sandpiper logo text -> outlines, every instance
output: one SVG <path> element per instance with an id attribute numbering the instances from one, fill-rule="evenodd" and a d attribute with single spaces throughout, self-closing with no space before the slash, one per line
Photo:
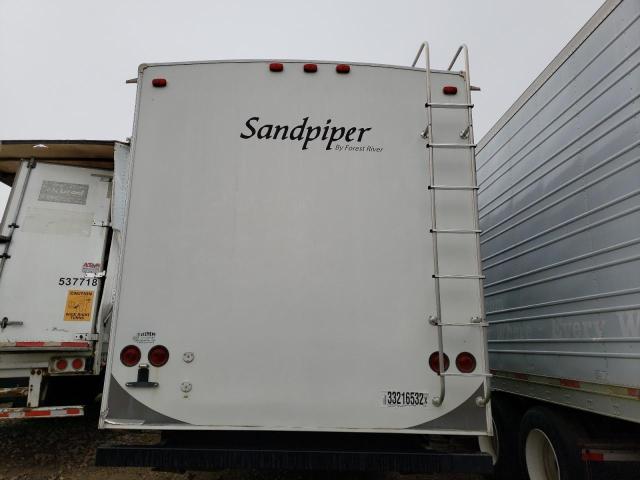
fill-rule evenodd
<path id="1" fill-rule="evenodd" d="M 277 125 L 269 123 L 262 123 L 259 117 L 251 117 L 246 121 L 244 131 L 239 135 L 243 139 L 249 139 L 254 137 L 260 140 L 296 141 L 301 143 L 301 150 L 307 150 L 311 142 L 322 142 L 326 150 L 333 150 L 332 145 L 336 142 L 360 144 L 367 133 L 373 129 L 369 127 L 345 126 L 334 126 L 331 119 L 327 119 L 323 125 L 314 125 L 310 122 L 309 117 L 304 117 L 300 123 L 293 126 L 285 125 Z"/>

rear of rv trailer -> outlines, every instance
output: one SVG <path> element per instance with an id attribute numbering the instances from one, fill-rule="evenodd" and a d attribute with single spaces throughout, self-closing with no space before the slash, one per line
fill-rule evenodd
<path id="1" fill-rule="evenodd" d="M 106 351 L 106 323 L 103 313 L 110 309 L 113 287 L 105 271 L 108 259 L 115 263 L 118 256 L 115 250 L 109 255 L 112 238 L 110 230 L 114 142 L 100 141 L 4 141 L 0 146 L 0 170 L 4 179 L 12 188 L 0 229 L 0 419 L 61 417 L 82 415 L 86 404 L 91 403 L 101 390 Z M 118 151 L 127 147 L 116 145 Z"/>
<path id="2" fill-rule="evenodd" d="M 477 452 L 477 437 L 490 435 L 485 334 L 479 263 L 474 154 L 469 77 L 460 71 L 324 62 L 221 61 L 213 62 L 143 65 L 140 69 L 126 222 L 101 422 L 102 428 L 162 430 L 169 443 L 155 447 L 102 448 L 97 455 L 99 464 L 189 468 L 237 466 L 403 470 L 489 470 L 491 458 Z M 418 434 L 448 435 L 473 438 L 475 452 L 457 457 L 416 447 L 424 438 Z M 185 442 L 196 438 L 199 447 L 185 448 Z"/>
<path id="3" fill-rule="evenodd" d="M 592 472 L 607 466 L 600 463 L 613 460 L 628 468 L 640 460 L 640 375 L 640 201 L 638 183 L 640 176 L 640 49 L 640 5 L 639 1 L 608 1 L 585 26 L 481 142 L 478 149 L 478 167 L 481 237 L 489 334 L 490 357 L 494 391 L 493 404 L 500 447 L 499 469 L 512 473 L 519 455 L 531 478 L 583 478 L 588 467 Z M 558 468 L 548 475 L 540 469 L 545 462 Z"/>

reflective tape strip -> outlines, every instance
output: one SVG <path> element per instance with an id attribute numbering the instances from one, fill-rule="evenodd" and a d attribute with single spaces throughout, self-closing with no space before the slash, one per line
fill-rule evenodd
<path id="1" fill-rule="evenodd" d="M 75 406 L 71 407 L 51 407 L 29 408 L 0 408 L 0 419 L 13 419 L 36 418 L 64 417 L 81 416 L 84 414 L 84 409 L 80 406 Z"/>
<path id="2" fill-rule="evenodd" d="M 501 378 L 524 381 L 530 383 L 555 387 L 567 388 L 603 395 L 635 400 L 640 400 L 640 388 L 606 384 L 602 383 L 589 382 L 573 379 L 561 378 L 507 371 L 493 370 L 493 374 L 495 378 Z"/>
<path id="3" fill-rule="evenodd" d="M 36 348 L 40 349 L 43 348 L 66 349 L 91 349 L 91 343 L 84 341 L 70 341 L 56 342 L 34 341 L 19 341 L 17 342 L 0 342 L 0 349 L 7 349 Z"/>
<path id="4" fill-rule="evenodd" d="M 609 461 L 618 462 L 640 462 L 640 452 L 635 448 L 627 446 L 626 448 L 622 446 L 619 450 L 611 449 L 600 449 L 586 448 L 582 450 L 581 455 L 582 461 L 589 462 L 605 462 Z"/>
<path id="5" fill-rule="evenodd" d="M 560 385 L 567 387 L 579 389 L 581 385 L 579 381 L 575 380 L 567 379 L 560 379 Z"/>

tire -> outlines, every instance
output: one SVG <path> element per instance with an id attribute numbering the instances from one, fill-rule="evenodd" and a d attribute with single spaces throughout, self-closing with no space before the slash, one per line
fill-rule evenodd
<path id="1" fill-rule="evenodd" d="M 497 458 L 494 468 L 493 478 L 496 480 L 526 480 L 526 476 L 518 455 L 518 429 L 521 419 L 521 409 L 519 404 L 507 396 L 494 394 L 494 397 L 491 403 L 494 432 L 494 448 Z"/>
<path id="2" fill-rule="evenodd" d="M 587 478 L 587 472 L 586 465 L 581 459 L 580 439 L 585 437 L 583 429 L 575 422 L 561 412 L 550 408 L 537 406 L 532 408 L 526 412 L 521 422 L 519 443 L 521 460 L 530 480 L 579 480 Z"/>

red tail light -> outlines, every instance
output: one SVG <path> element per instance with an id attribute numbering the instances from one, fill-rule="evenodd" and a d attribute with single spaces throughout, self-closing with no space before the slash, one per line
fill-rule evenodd
<path id="1" fill-rule="evenodd" d="M 453 95 L 457 94 L 457 87 L 455 86 L 444 86 L 443 89 L 443 93 L 446 95 Z"/>
<path id="2" fill-rule="evenodd" d="M 271 72 L 282 72 L 284 68 L 283 64 L 281 63 L 271 63 L 269 66 L 269 68 Z"/>
<path id="3" fill-rule="evenodd" d="M 304 72 L 310 73 L 314 73 L 316 72 L 318 67 L 317 66 L 316 64 L 305 64 L 303 68 L 304 70 Z"/>
<path id="4" fill-rule="evenodd" d="M 461 352 L 456 358 L 456 366 L 458 370 L 462 373 L 470 373 L 474 371 L 476 367 L 476 359 L 471 353 L 467 352 Z"/>
<path id="5" fill-rule="evenodd" d="M 167 84 L 167 80 L 164 78 L 154 78 L 152 81 L 152 83 L 153 87 L 160 88 L 165 87 Z"/>
<path id="6" fill-rule="evenodd" d="M 77 358 L 73 360 L 71 365 L 74 370 L 81 370 L 84 366 L 84 362 L 81 358 Z"/>
<path id="7" fill-rule="evenodd" d="M 68 363 L 66 359 L 58 359 L 55 363 L 55 369 L 61 371 L 66 370 Z"/>
<path id="8" fill-rule="evenodd" d="M 346 64 L 340 64 L 336 66 L 336 72 L 338 73 L 345 74 L 350 72 L 350 66 Z"/>
<path id="9" fill-rule="evenodd" d="M 169 358 L 169 352 L 167 348 L 163 346 L 159 345 L 154 347 L 149 351 L 148 355 L 148 359 L 151 364 L 156 367 L 160 367 L 166 364 Z"/>
<path id="10" fill-rule="evenodd" d="M 431 354 L 429 358 L 429 365 L 432 370 L 437 373 L 440 373 L 440 369 L 439 352 L 436 351 Z M 443 371 L 447 371 L 449 367 L 450 363 L 448 356 L 445 354 L 443 354 L 444 360 L 444 366 Z"/>
<path id="11" fill-rule="evenodd" d="M 122 349 L 120 355 L 120 359 L 123 364 L 128 367 L 132 367 L 139 363 L 141 356 L 141 351 L 137 346 L 133 345 L 128 345 Z"/>

